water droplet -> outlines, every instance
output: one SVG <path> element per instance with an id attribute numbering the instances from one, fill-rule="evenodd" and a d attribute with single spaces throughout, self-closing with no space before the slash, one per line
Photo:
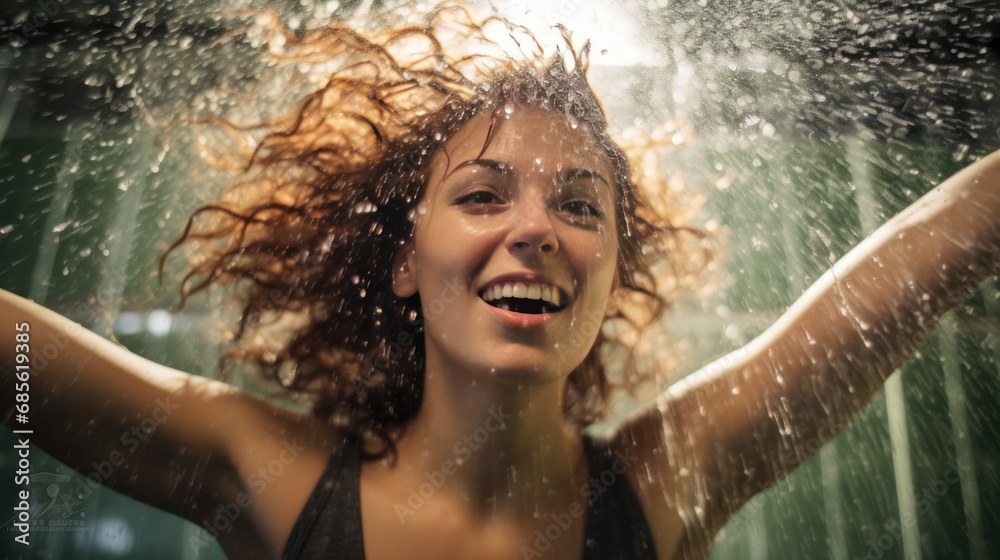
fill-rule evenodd
<path id="1" fill-rule="evenodd" d="M 374 204 L 369 201 L 366 201 L 356 204 L 353 210 L 355 214 L 364 214 L 371 213 L 376 211 L 378 207 Z"/>
<path id="2" fill-rule="evenodd" d="M 962 161 L 968 153 L 969 149 L 969 144 L 960 144 L 956 150 L 953 155 L 953 159 L 956 161 Z"/>

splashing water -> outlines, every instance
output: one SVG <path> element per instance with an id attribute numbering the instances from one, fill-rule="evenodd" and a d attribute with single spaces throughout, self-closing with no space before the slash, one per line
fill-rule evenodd
<path id="1" fill-rule="evenodd" d="M 952 1 L 902 7 L 887 1 L 702 2 L 644 2 L 612 9 L 590 0 L 551 1 L 495 7 L 514 20 L 541 30 L 558 21 L 593 41 L 590 76 L 616 131 L 654 127 L 672 118 L 689 124 L 694 134 L 670 131 L 671 150 L 660 163 L 683 180 L 685 194 L 704 197 L 701 221 L 721 224 L 726 252 L 724 280 L 710 297 L 680 303 L 663 323 L 672 340 L 662 350 L 690 371 L 751 341 L 840 256 L 883 222 L 971 160 L 1000 147 L 1000 19 L 992 2 Z M 176 303 L 173 289 L 160 289 L 155 275 L 157 258 L 195 208 L 213 197 L 227 177 L 203 164 L 213 137 L 164 146 L 171 118 L 192 110 L 242 121 L 264 120 L 315 83 L 280 88 L 282 73 L 260 53 L 269 39 L 262 27 L 250 26 L 243 41 L 222 40 L 236 25 L 224 12 L 253 3 L 191 0 L 137 7 L 58 4 L 56 14 L 29 2 L 1 18 L 7 34 L 0 47 L 0 214 L 0 287 L 32 298 L 147 357 L 180 370 L 213 376 L 225 330 L 235 324 L 234 311 L 219 311 L 223 297 L 212 292 L 177 316 L 163 314 Z M 953 313 L 850 426 L 802 468 L 747 504 L 715 538 L 713 558 L 877 557 L 882 558 L 986 558 L 1000 546 L 1000 475 L 997 470 L 1000 384 L 1000 293 L 994 280 Z M 80 531 L 36 532 L 37 546 L 64 558 L 104 554 L 150 554 L 161 533 L 175 535 L 176 547 L 155 545 L 167 558 L 186 558 L 182 536 L 198 528 L 109 492 L 78 493 L 81 477 L 52 459 L 34 466 L 52 477 L 31 482 L 51 508 L 38 519 L 69 519 Z M 301 0 L 274 5 L 280 17 L 301 32 L 325 17 L 344 18 L 372 3 Z M 172 287 L 180 282 L 180 266 L 168 268 L 162 284 Z M 250 107 L 234 101 L 249 90 L 264 102 Z M 688 523 L 702 523 L 704 510 L 682 512 Z M 198 558 L 223 558 L 214 544 L 200 552 Z M 880 336 L 876 328 L 858 323 L 866 341 Z M 0 476 L 13 476 L 14 461 L 3 460 Z M 355 213 L 375 213 L 379 207 L 364 201 Z M 778 407 L 767 412 L 781 422 L 789 412 Z"/>

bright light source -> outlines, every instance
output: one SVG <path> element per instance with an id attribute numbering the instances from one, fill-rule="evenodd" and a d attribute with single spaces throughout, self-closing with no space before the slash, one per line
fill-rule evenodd
<path id="1" fill-rule="evenodd" d="M 650 45 L 643 43 L 640 26 L 628 10 L 619 5 L 605 3 L 594 0 L 513 0 L 502 10 L 503 14 L 512 21 L 531 29 L 548 52 L 549 45 L 557 44 L 559 40 L 557 24 L 561 24 L 571 31 L 575 44 L 580 45 L 589 39 L 592 43 L 590 60 L 593 64 L 604 66 L 662 66 L 666 62 Z"/>
<path id="2" fill-rule="evenodd" d="M 134 312 L 123 312 L 115 319 L 114 330 L 118 335 L 130 335 L 135 334 L 143 330 L 142 319 L 140 315 Z"/>
<path id="3" fill-rule="evenodd" d="M 102 552 L 118 556 L 126 556 L 132 551 L 134 542 L 134 533 L 129 524 L 123 519 L 116 517 L 104 517 L 99 519 L 94 537 L 95 547 Z"/>
<path id="4" fill-rule="evenodd" d="M 146 327 L 149 332 L 156 336 L 164 336 L 169 332 L 172 324 L 172 317 L 166 310 L 153 310 L 146 318 Z"/>

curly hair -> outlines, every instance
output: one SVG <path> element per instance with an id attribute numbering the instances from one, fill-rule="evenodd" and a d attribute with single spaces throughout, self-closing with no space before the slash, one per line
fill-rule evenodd
<path id="1" fill-rule="evenodd" d="M 629 156 L 609 135 L 606 116 L 587 80 L 589 43 L 577 51 L 565 29 L 559 51 L 548 56 L 531 33 L 495 15 L 478 22 L 461 6 L 448 5 L 436 10 L 421 23 L 364 31 L 341 21 L 295 36 L 272 14 L 257 14 L 272 35 L 271 58 L 326 71 L 322 84 L 291 112 L 267 122 L 241 127 L 219 117 L 200 120 L 236 134 L 249 130 L 264 132 L 219 200 L 199 207 L 161 261 L 182 243 L 195 242 L 197 256 L 181 285 L 181 302 L 214 284 L 239 287 L 242 312 L 236 339 L 223 358 L 247 361 L 290 392 L 313 395 L 313 411 L 351 437 L 373 438 L 384 445 L 371 458 L 395 452 L 395 442 L 421 405 L 424 368 L 423 309 L 419 294 L 401 299 L 392 293 L 391 261 L 413 232 L 413 213 L 424 191 L 431 157 L 471 117 L 490 110 L 494 126 L 507 103 L 532 106 L 567 115 L 593 134 L 613 167 L 618 230 L 620 287 L 614 295 L 619 310 L 602 325 L 582 325 L 599 333 L 585 360 L 568 376 L 563 413 L 580 427 L 605 417 L 611 385 L 606 371 L 609 351 L 615 345 L 629 356 L 623 370 L 634 369 L 632 352 L 642 335 L 683 292 L 697 289 L 713 255 L 710 233 L 689 224 L 691 213 L 662 174 L 634 170 L 630 164 L 664 143 L 648 140 Z M 279 322 L 287 335 L 275 348 L 250 335 Z M 512 39 L 518 53 L 506 52 L 490 32 L 499 26 L 501 39 Z M 623 386 L 636 385 L 634 375 L 625 375 Z"/>

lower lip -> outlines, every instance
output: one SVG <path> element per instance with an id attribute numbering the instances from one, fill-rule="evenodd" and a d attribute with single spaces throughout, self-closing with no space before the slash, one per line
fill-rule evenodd
<path id="1" fill-rule="evenodd" d="M 506 326 L 518 328 L 527 328 L 541 326 L 554 319 L 556 313 L 525 314 L 508 310 L 504 310 L 487 303 L 480 298 L 480 299 L 492 314 L 493 317 L 502 324 Z"/>

